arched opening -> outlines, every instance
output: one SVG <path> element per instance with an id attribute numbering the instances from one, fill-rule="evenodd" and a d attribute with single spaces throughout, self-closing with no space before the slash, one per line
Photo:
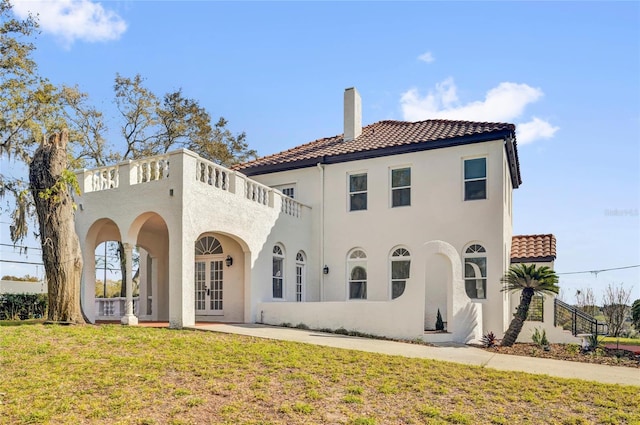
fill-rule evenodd
<path id="1" fill-rule="evenodd" d="M 137 261 L 139 269 L 138 283 L 139 289 L 139 303 L 134 303 L 140 318 L 144 320 L 163 321 L 169 321 L 169 234 L 167 225 L 163 218 L 156 213 L 147 212 L 137 217 L 132 224 L 129 230 L 129 237 L 134 243 L 139 253 L 139 257 Z M 135 273 L 134 269 L 136 265 L 134 260 L 131 273 Z M 134 281 L 133 288 L 137 287 Z"/>
<path id="2" fill-rule="evenodd" d="M 116 223 L 110 219 L 102 218 L 94 222 L 87 232 L 83 245 L 83 274 L 82 297 L 83 310 L 91 321 L 100 320 L 118 320 L 124 311 L 122 303 L 119 298 L 120 294 L 121 275 L 119 261 L 115 248 L 121 240 L 121 233 Z M 105 259 L 105 247 L 107 251 Z"/>
<path id="3" fill-rule="evenodd" d="M 195 317 L 197 321 L 213 321 L 240 322 L 244 320 L 244 294 L 245 254 L 240 243 L 230 236 L 219 232 L 207 232 L 199 236 L 194 243 L 194 301 Z"/>
<path id="4" fill-rule="evenodd" d="M 425 243 L 426 265 L 426 300 L 429 300 L 429 291 L 433 292 L 434 286 L 439 289 L 444 284 L 444 297 L 446 308 L 446 314 L 441 311 L 442 317 L 447 322 L 446 329 L 451 335 L 451 340 L 464 343 L 474 339 L 479 340 L 482 335 L 482 305 L 473 303 L 466 293 L 464 280 L 462 262 L 460 256 L 453 246 L 446 242 L 436 240 Z M 429 305 L 426 301 L 425 306 L 425 324 L 427 321 L 427 314 Z M 431 306 L 431 314 L 437 314 Z M 433 274 L 440 276 L 433 280 Z M 441 300 L 439 305 L 443 304 Z"/>

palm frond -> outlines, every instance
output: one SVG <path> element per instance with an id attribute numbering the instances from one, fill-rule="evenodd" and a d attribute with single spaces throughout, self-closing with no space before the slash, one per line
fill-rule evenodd
<path id="1" fill-rule="evenodd" d="M 530 288 L 537 293 L 551 293 L 556 294 L 559 292 L 558 277 L 554 270 L 546 266 L 537 267 L 534 263 L 530 265 L 524 264 L 516 264 L 511 266 L 501 279 L 503 286 L 502 291 L 513 291 L 522 290 L 526 288 Z"/>

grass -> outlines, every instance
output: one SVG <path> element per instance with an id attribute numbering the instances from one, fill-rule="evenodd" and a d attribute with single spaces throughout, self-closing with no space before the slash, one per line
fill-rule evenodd
<path id="1" fill-rule="evenodd" d="M 7 326 L 24 326 L 29 325 L 40 324 L 44 323 L 45 319 L 30 319 L 28 320 L 0 320 L 0 327 Z"/>
<path id="2" fill-rule="evenodd" d="M 640 339 L 638 338 L 627 338 L 603 337 L 602 339 L 605 344 L 617 343 L 619 341 L 620 345 L 629 345 L 640 346 Z"/>
<path id="3" fill-rule="evenodd" d="M 0 328 L 0 424 L 234 424 L 282 424 L 315 423 L 350 424 L 427 423 L 490 424 L 583 423 L 640 424 L 640 394 L 637 387 L 608 385 L 438 362 L 223 334 L 113 325 L 97 326 L 47 326 L 37 325 Z"/>

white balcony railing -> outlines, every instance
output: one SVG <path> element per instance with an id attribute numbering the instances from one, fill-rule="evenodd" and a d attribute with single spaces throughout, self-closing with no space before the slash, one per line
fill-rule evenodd
<path id="1" fill-rule="evenodd" d="M 264 185 L 249 178 L 243 174 L 202 158 L 185 149 L 162 155 L 128 161 L 112 166 L 102 167 L 90 170 L 83 170 L 78 172 L 78 178 L 83 193 L 94 192 L 116 189 L 123 189 L 128 186 L 151 183 L 162 180 L 182 178 L 180 174 L 184 172 L 184 178 L 193 180 L 209 186 L 215 190 L 220 190 L 271 208 L 279 208 L 275 199 L 280 199 L 280 209 L 282 213 L 297 218 L 301 216 L 304 205 L 279 191 Z M 178 171 L 170 173 L 171 169 L 177 166 Z M 195 158 L 195 168 L 192 162 Z"/>

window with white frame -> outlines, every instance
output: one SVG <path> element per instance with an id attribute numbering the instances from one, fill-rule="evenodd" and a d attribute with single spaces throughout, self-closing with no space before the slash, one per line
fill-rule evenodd
<path id="1" fill-rule="evenodd" d="M 473 299 L 486 299 L 487 265 L 486 251 L 484 247 L 478 244 L 473 244 L 466 248 L 464 255 L 464 264 L 465 287 L 467 295 Z"/>
<path id="2" fill-rule="evenodd" d="M 486 158 L 476 158 L 472 159 L 468 159 L 464 160 L 464 200 L 479 200 L 487 198 L 487 181 Z"/>
<path id="3" fill-rule="evenodd" d="M 411 168 L 407 167 L 403 168 L 391 169 L 391 206 L 394 207 L 407 206 L 411 205 Z"/>
<path id="4" fill-rule="evenodd" d="M 293 187 L 283 187 L 281 190 L 284 195 L 289 197 L 293 199 L 295 198 L 295 188 Z"/>
<path id="5" fill-rule="evenodd" d="M 391 298 L 394 299 L 399 297 L 404 293 L 406 286 L 406 282 L 410 276 L 410 267 L 411 261 L 410 252 L 404 248 L 397 248 L 392 252 L 390 260 L 391 278 Z"/>
<path id="6" fill-rule="evenodd" d="M 367 173 L 349 174 L 349 211 L 367 210 Z"/>
<path id="7" fill-rule="evenodd" d="M 347 260 L 347 264 L 349 291 L 349 299 L 367 299 L 367 258 L 365 252 L 360 249 L 354 249 L 349 254 Z"/>
<path id="8" fill-rule="evenodd" d="M 299 251 L 296 256 L 296 301 L 299 302 L 303 301 L 303 295 L 305 280 L 305 264 L 306 266 L 305 256 L 303 252 Z"/>
<path id="9" fill-rule="evenodd" d="M 284 276 L 284 252 L 283 247 L 279 245 L 275 245 L 273 249 L 273 261 L 272 284 L 272 297 L 280 299 L 283 298 Z"/>

